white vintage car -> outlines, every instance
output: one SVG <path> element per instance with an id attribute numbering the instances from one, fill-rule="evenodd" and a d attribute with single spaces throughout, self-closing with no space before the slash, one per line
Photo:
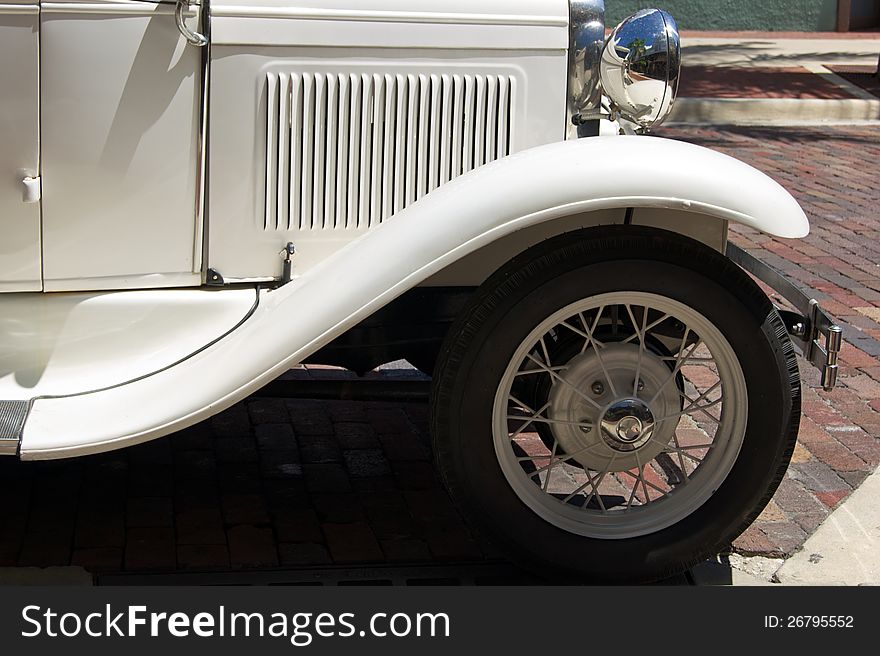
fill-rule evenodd
<path id="1" fill-rule="evenodd" d="M 641 10 L 606 38 L 603 0 L 0 0 L 0 451 L 30 461 L 93 454 L 165 436 L 220 412 L 307 359 L 363 371 L 400 357 L 433 374 L 431 413 L 436 464 L 451 494 L 472 525 L 518 560 L 544 569 L 618 580 L 646 580 L 677 571 L 725 546 L 759 514 L 785 471 L 798 432 L 800 385 L 793 340 L 833 387 L 841 333 L 817 304 L 726 241 L 730 223 L 741 223 L 781 238 L 806 236 L 809 222 L 793 197 L 763 173 L 720 153 L 673 140 L 640 136 L 670 113 L 677 86 L 681 52 L 676 24 L 665 11 Z M 742 266 L 776 286 L 801 312 L 778 312 Z"/>

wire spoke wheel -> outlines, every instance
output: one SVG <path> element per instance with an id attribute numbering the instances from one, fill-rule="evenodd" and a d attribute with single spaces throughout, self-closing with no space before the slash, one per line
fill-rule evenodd
<path id="1" fill-rule="evenodd" d="M 431 428 L 438 469 L 451 496 L 472 528 L 518 562 L 543 574 L 586 576 L 590 580 L 642 582 L 670 576 L 728 547 L 765 507 L 785 473 L 796 440 L 800 406 L 798 363 L 782 320 L 762 290 L 734 263 L 701 243 L 662 230 L 636 226 L 609 226 L 562 235 L 538 244 L 508 263 L 479 288 L 447 334 L 432 383 Z"/>
<path id="2" fill-rule="evenodd" d="M 536 327 L 517 349 L 498 386 L 493 413 L 493 439 L 498 461 L 510 485 L 525 504 L 546 521 L 579 535 L 611 539 L 627 538 L 664 529 L 682 519 L 703 504 L 729 473 L 741 447 L 747 423 L 748 405 L 744 375 L 731 345 L 714 325 L 694 309 L 675 300 L 641 291 L 598 295 L 563 308 Z"/>

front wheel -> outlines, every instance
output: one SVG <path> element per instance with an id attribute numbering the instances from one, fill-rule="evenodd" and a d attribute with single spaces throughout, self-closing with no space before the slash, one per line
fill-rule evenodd
<path id="1" fill-rule="evenodd" d="M 676 573 L 727 546 L 766 506 L 784 473 L 796 440 L 800 395 L 796 360 L 784 326 L 766 296 L 741 270 L 717 253 L 696 242 L 659 230 L 629 227 L 564 235 L 528 250 L 485 283 L 451 331 L 437 366 L 432 403 L 432 427 L 438 466 L 449 491 L 471 523 L 519 561 L 547 574 L 572 573 L 605 580 L 646 581 Z"/>

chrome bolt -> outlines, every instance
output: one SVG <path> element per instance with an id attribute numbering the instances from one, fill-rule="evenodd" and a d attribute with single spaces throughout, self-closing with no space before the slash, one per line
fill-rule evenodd
<path id="1" fill-rule="evenodd" d="M 645 387 L 644 382 L 641 380 L 639 380 L 637 385 L 636 388 L 639 392 L 643 391 Z"/>
<path id="2" fill-rule="evenodd" d="M 596 395 L 600 395 L 604 394 L 605 390 L 604 386 L 601 382 L 595 381 L 591 387 L 592 392 Z"/>
<path id="3" fill-rule="evenodd" d="M 584 418 L 579 421 L 579 428 L 582 433 L 587 434 L 592 431 L 592 421 L 588 418 Z"/>

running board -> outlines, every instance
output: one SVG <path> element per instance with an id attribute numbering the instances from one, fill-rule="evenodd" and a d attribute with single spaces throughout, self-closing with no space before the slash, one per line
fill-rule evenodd
<path id="1" fill-rule="evenodd" d="M 22 433 L 28 413 L 29 401 L 0 401 L 0 455 L 17 455 Z"/>

